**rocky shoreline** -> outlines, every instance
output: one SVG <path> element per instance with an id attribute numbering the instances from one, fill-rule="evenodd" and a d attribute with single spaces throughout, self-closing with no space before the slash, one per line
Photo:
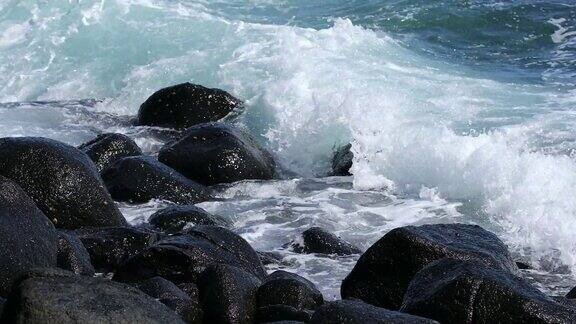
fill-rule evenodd
<path id="1" fill-rule="evenodd" d="M 135 141 L 122 134 L 103 134 L 76 148 L 45 137 L 0 138 L 0 298 L 2 323 L 267 323 L 275 322 L 302 323 L 567 323 L 576 322 L 576 293 L 571 292 L 563 299 L 546 295 L 518 276 L 518 268 L 504 243 L 496 236 L 478 226 L 461 224 L 444 224 L 402 227 L 390 231 L 364 252 L 321 228 L 315 227 L 303 231 L 301 239 L 285 245 L 296 252 L 335 255 L 361 255 L 355 267 L 342 283 L 340 301 L 326 301 L 312 282 L 298 275 L 280 270 L 268 273 L 263 263 L 275 263 L 273 253 L 256 251 L 241 237 L 232 231 L 230 222 L 192 205 L 215 199 L 211 186 L 245 180 L 279 178 L 278 168 L 272 156 L 247 133 L 227 122 L 242 109 L 242 101 L 223 91 L 186 83 L 159 90 L 142 104 L 138 117 L 139 125 L 176 129 L 179 135 L 160 150 L 158 156 L 144 156 Z M 114 202 L 143 203 L 153 199 L 169 201 L 175 204 L 152 215 L 147 224 L 129 226 Z M 348 145 L 336 150 L 332 175 L 348 175 L 352 162 L 352 154 Z"/>

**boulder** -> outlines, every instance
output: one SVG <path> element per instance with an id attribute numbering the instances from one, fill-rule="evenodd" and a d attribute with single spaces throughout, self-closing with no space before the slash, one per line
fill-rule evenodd
<path id="1" fill-rule="evenodd" d="M 57 228 L 74 229 L 87 226 L 99 227 L 125 225 L 126 221 L 112 200 L 104 185 L 94 164 L 85 153 L 71 146 L 50 139 L 30 137 L 0 139 L 0 174 L 18 183 Z"/>
<path id="2" fill-rule="evenodd" d="M 187 323 L 202 323 L 203 312 L 198 298 L 193 299 L 187 294 L 171 282 L 160 277 L 154 277 L 138 284 L 139 289 L 150 296 L 157 299 L 180 315 Z"/>
<path id="3" fill-rule="evenodd" d="M 144 203 L 154 199 L 168 200 L 178 204 L 192 204 L 211 199 L 211 194 L 207 188 L 183 176 L 171 168 L 159 162 L 152 157 L 142 156 L 130 157 L 121 159 L 107 169 L 102 173 L 102 177 L 110 193 L 115 200 L 133 203 Z"/>
<path id="4" fill-rule="evenodd" d="M 406 291 L 401 311 L 437 320 L 443 323 L 572 323 L 576 321 L 576 308 L 563 306 L 544 294 L 524 280 L 506 271 L 490 267 L 483 263 L 457 260 L 444 258 L 429 265 L 417 273 Z"/>
<path id="5" fill-rule="evenodd" d="M 113 271 L 120 266 L 123 262 L 131 257 L 140 253 L 150 246 L 160 238 L 159 234 L 153 231 L 142 228 L 128 227 L 111 227 L 107 228 L 84 228 L 75 232 L 78 237 L 82 242 L 89 254 L 93 265 L 99 270 L 104 271 Z"/>
<path id="6" fill-rule="evenodd" d="M 63 231 L 58 231 L 58 243 L 57 266 L 62 269 L 67 270 L 80 275 L 92 276 L 95 274 L 95 270 L 90 260 L 90 256 L 83 244 L 74 233 Z"/>
<path id="7" fill-rule="evenodd" d="M 576 287 L 573 288 L 569 291 L 565 297 L 568 299 L 576 299 Z"/>
<path id="8" fill-rule="evenodd" d="M 317 309 L 309 323 L 314 324 L 336 323 L 343 324 L 359 324 L 370 323 L 393 324 L 415 323 L 422 324 L 438 324 L 436 321 L 395 311 L 393 311 L 371 305 L 358 300 L 341 300 L 339 301 L 329 302 Z"/>
<path id="9" fill-rule="evenodd" d="M 275 163 L 271 155 L 257 144 L 255 140 L 244 132 L 228 124 L 215 123 L 213 124 L 200 124 L 187 129 L 180 140 L 168 143 L 161 150 L 158 157 L 160 161 L 180 172 L 185 176 L 204 185 L 212 185 L 222 183 L 228 183 L 250 179 L 272 179 L 275 175 Z"/>
<path id="10" fill-rule="evenodd" d="M 209 323 L 253 323 L 255 319 L 257 300 L 256 294 L 260 281 L 257 277 L 238 268 L 228 265 L 221 264 L 210 266 L 202 273 L 197 282 L 204 311 L 204 322 Z"/>
<path id="11" fill-rule="evenodd" d="M 310 321 L 313 313 L 313 311 L 309 310 L 300 310 L 290 306 L 284 305 L 272 305 L 270 306 L 259 307 L 257 311 L 257 319 L 256 317 L 258 323 L 272 323 L 290 321 L 295 321 L 307 323 Z"/>
<path id="12" fill-rule="evenodd" d="M 231 225 L 231 222 L 224 218 L 217 215 L 213 215 L 198 207 L 191 205 L 186 205 L 182 206 L 172 206 L 161 210 L 151 215 L 148 221 L 150 224 L 168 234 L 174 234 L 180 232 L 186 228 L 196 225 L 211 225 L 227 227 Z"/>
<path id="13" fill-rule="evenodd" d="M 262 279 L 266 276 L 266 272 L 257 254 L 245 240 L 227 229 L 220 227 L 203 225 L 194 227 L 185 233 L 166 237 L 124 263 L 115 274 L 114 279 L 123 282 L 138 282 L 156 276 L 160 276 L 177 284 L 191 282 L 195 282 L 201 273 L 209 266 L 215 264 L 226 264 L 240 268 Z"/>
<path id="14" fill-rule="evenodd" d="M 181 283 L 177 285 L 177 287 L 187 294 L 190 298 L 195 300 L 199 300 L 199 292 L 197 287 L 195 283 Z"/>
<path id="15" fill-rule="evenodd" d="M 103 279 L 62 274 L 58 275 L 51 274 L 47 276 L 42 276 L 38 273 L 17 283 L 8 298 L 0 322 L 5 323 L 184 323 L 178 315 L 161 303 L 133 287 Z"/>
<path id="16" fill-rule="evenodd" d="M 258 306 L 261 307 L 276 305 L 284 305 L 293 307 L 298 310 L 308 309 L 313 310 L 322 304 L 324 300 L 321 292 L 317 289 L 313 283 L 302 277 L 296 274 L 280 270 L 278 270 L 268 276 L 258 290 Z"/>
<path id="17" fill-rule="evenodd" d="M 353 245 L 340 239 L 340 238 L 333 234 L 328 232 L 321 228 L 317 227 L 312 227 L 302 233 L 302 243 L 299 242 L 293 243 L 292 247 L 296 253 L 314 253 L 329 254 L 346 255 L 359 254 L 361 253 L 360 249 Z"/>
<path id="18" fill-rule="evenodd" d="M 57 260 L 57 234 L 55 228 L 45 215 L 39 210 L 32 200 L 15 182 L 0 176 L 0 296 L 6 296 L 14 280 L 21 272 L 33 267 L 55 267 Z"/>
<path id="19" fill-rule="evenodd" d="M 183 83 L 162 89 L 156 92 L 145 101 L 140 107 L 138 115 L 139 125 L 156 126 L 183 129 L 201 123 L 217 121 L 225 117 L 235 110 L 243 105 L 243 102 L 224 91 L 219 89 L 212 89 L 189 83 Z"/>
<path id="20" fill-rule="evenodd" d="M 492 267 L 505 270 L 514 273 L 518 271 L 514 262 L 507 248 L 502 241 L 493 234 L 475 225 L 453 224 L 438 224 L 434 225 L 412 226 L 397 228 L 388 233 L 368 249 L 360 258 L 352 271 L 345 279 L 341 287 L 342 298 L 357 298 L 376 306 L 392 309 L 399 309 L 404 293 L 413 276 L 428 264 L 436 260 L 446 257 L 464 260 L 475 260 Z"/>
<path id="21" fill-rule="evenodd" d="M 354 156 L 351 150 L 352 145 L 350 143 L 340 147 L 336 150 L 332 159 L 332 171 L 331 175 L 336 176 L 351 176 L 350 170 L 352 166 Z"/>
<path id="22" fill-rule="evenodd" d="M 101 172 L 115 162 L 124 157 L 137 156 L 142 155 L 142 151 L 134 141 L 129 137 L 125 135 L 116 133 L 104 133 L 106 134 L 101 134 L 92 140 L 81 145 L 78 148 L 87 154 L 95 164 L 99 172 Z"/>
<path id="23" fill-rule="evenodd" d="M 283 260 L 283 256 L 276 252 L 262 251 L 257 251 L 257 253 L 263 265 L 280 264 L 282 264 Z"/>

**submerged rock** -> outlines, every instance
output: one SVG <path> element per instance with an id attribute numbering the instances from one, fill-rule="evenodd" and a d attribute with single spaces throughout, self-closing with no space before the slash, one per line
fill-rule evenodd
<path id="1" fill-rule="evenodd" d="M 463 260 L 475 260 L 488 266 L 514 273 L 518 271 L 505 244 L 493 234 L 476 225 L 452 224 L 435 224 L 437 225 L 410 226 L 398 228 L 391 231 L 373 245 L 362 255 L 352 271 L 344 280 L 341 289 L 342 298 L 358 298 L 376 306 L 392 309 L 398 309 L 408 285 L 416 273 L 430 263 L 441 258 L 448 257 Z"/>
<path id="2" fill-rule="evenodd" d="M 97 278 L 76 276 L 71 273 L 67 274 L 48 273 L 46 277 L 37 272 L 32 276 L 25 278 L 15 286 L 6 303 L 0 322 L 5 323 L 184 323 L 178 315 L 161 303 L 137 289 L 127 285 Z"/>
<path id="3" fill-rule="evenodd" d="M 198 280 L 198 286 L 204 311 L 204 323 L 251 323 L 255 320 L 257 299 L 256 293 L 261 280 L 252 274 L 238 268 L 232 266 L 221 264 L 216 264 L 208 267 L 200 276 Z"/>
<path id="4" fill-rule="evenodd" d="M 142 151 L 134 141 L 129 137 L 125 135 L 116 133 L 104 133 L 106 134 L 101 134 L 92 140 L 81 145 L 78 148 L 87 154 L 97 167 L 99 172 L 101 172 L 118 160 L 125 157 L 142 155 Z"/>
<path id="5" fill-rule="evenodd" d="M 217 121 L 225 117 L 235 110 L 243 105 L 243 102 L 224 91 L 219 89 L 210 89 L 202 86 L 189 83 L 183 83 L 176 85 L 161 89 L 148 98 L 140 107 L 138 115 L 140 125 L 168 127 L 182 129 L 202 123 Z"/>
<path id="6" fill-rule="evenodd" d="M 87 228 L 76 231 L 76 234 L 82 242 L 89 254 L 93 264 L 97 269 L 105 271 L 112 271 L 120 266 L 123 262 L 131 257 L 140 253 L 157 241 L 160 237 L 157 233 L 143 228 L 127 227 L 110 227 L 108 228 Z"/>
<path id="7" fill-rule="evenodd" d="M 312 282 L 296 274 L 280 270 L 268 275 L 258 290 L 258 305 L 262 307 L 274 305 L 284 305 L 293 307 L 298 310 L 308 309 L 313 310 L 322 304 L 324 300 L 321 293 Z"/>
<path id="8" fill-rule="evenodd" d="M 229 124 L 217 123 L 197 125 L 186 130 L 184 135 L 180 140 L 166 144 L 161 150 L 158 157 L 160 161 L 180 172 L 185 176 L 204 185 L 212 185 L 222 183 L 228 183 L 250 179 L 272 179 L 275 174 L 275 163 L 271 155 L 257 144 L 255 140 L 245 133 Z"/>
<path id="9" fill-rule="evenodd" d="M 198 298 L 193 299 L 173 283 L 161 277 L 154 277 L 138 284 L 139 289 L 150 296 L 157 299 L 180 315 L 187 323 L 202 323 L 203 312 Z"/>
<path id="10" fill-rule="evenodd" d="M 295 252 L 300 253 L 318 253 L 327 254 L 348 255 L 361 253 L 360 249 L 359 249 L 353 245 L 342 240 L 333 234 L 328 232 L 321 228 L 317 227 L 312 227 L 302 233 L 303 245 L 296 243 L 292 245 Z"/>
<path id="11" fill-rule="evenodd" d="M 174 206 L 168 207 L 157 212 L 150 216 L 149 223 L 155 227 L 169 234 L 174 234 L 180 232 L 186 228 L 196 225 L 209 225 L 222 226 L 226 227 L 230 225 L 229 221 L 217 215 L 213 215 L 198 207 L 191 205 L 186 205 L 184 206 Z"/>
<path id="12" fill-rule="evenodd" d="M 349 144 L 339 147 L 334 154 L 332 161 L 332 171 L 331 175 L 336 176 L 351 176 L 350 170 L 353 164 L 353 160 L 354 156 L 351 150 L 352 145 L 349 142 Z"/>
<path id="13" fill-rule="evenodd" d="M 417 273 L 406 292 L 401 310 L 408 313 L 435 319 L 443 323 L 566 323 L 576 322 L 576 308 L 563 306 L 541 292 L 522 279 L 500 269 L 496 269 L 477 262 L 470 262 L 446 258 L 435 262 L 429 265 Z"/>
<path id="14" fill-rule="evenodd" d="M 329 302 L 320 307 L 313 315 L 310 323 L 315 324 L 335 323 L 344 324 L 362 324 L 366 323 L 399 324 L 410 323 L 431 324 L 438 323 L 433 320 L 386 309 L 373 306 L 362 302 L 358 300 L 341 300 L 339 301 Z"/>
<path id="15" fill-rule="evenodd" d="M 262 279 L 266 276 L 266 272 L 257 254 L 245 240 L 227 229 L 220 227 L 203 225 L 194 227 L 183 234 L 179 234 L 167 237 L 156 243 L 130 259 L 121 266 L 115 274 L 114 279 L 123 282 L 138 282 L 156 276 L 160 276 L 177 284 L 196 281 L 200 274 L 209 266 L 215 264 L 226 264 L 240 268 Z"/>
<path id="16" fill-rule="evenodd" d="M 6 296 L 14 280 L 21 272 L 33 267 L 55 267 L 57 262 L 57 234 L 55 228 L 45 215 L 40 211 L 34 203 L 15 182 L 0 176 L 0 296 Z"/>
<path id="17" fill-rule="evenodd" d="M 18 183 L 57 228 L 74 229 L 87 226 L 99 227 L 125 225 L 126 221 L 112 200 L 103 183 L 93 162 L 81 151 L 71 146 L 50 139 L 30 137 L 0 139 L 0 174 Z"/>
<path id="18" fill-rule="evenodd" d="M 79 275 L 94 276 L 95 270 L 90 260 L 90 256 L 85 247 L 75 234 L 63 231 L 59 231 L 58 236 L 58 247 L 57 266 L 62 269 L 67 270 Z"/>
<path id="19" fill-rule="evenodd" d="M 113 198 L 118 201 L 123 201 L 133 203 L 143 203 L 155 199 L 168 200 L 180 204 L 192 204 L 211 199 L 211 194 L 207 188 L 185 177 L 169 167 L 157 161 L 153 157 L 139 156 L 136 157 L 129 157 L 121 159 L 103 172 L 102 177 Z"/>

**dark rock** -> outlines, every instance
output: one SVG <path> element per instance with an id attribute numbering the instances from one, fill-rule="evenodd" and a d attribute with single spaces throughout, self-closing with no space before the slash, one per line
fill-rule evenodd
<path id="1" fill-rule="evenodd" d="M 350 170 L 352 166 L 354 156 L 351 150 L 352 145 L 350 143 L 340 147 L 336 150 L 332 159 L 332 171 L 331 175 L 336 176 L 351 176 Z"/>
<path id="2" fill-rule="evenodd" d="M 443 323 L 570 323 L 576 321 L 576 308 L 563 306 L 544 294 L 524 280 L 500 269 L 489 267 L 482 263 L 457 260 L 446 258 L 435 262 L 429 265 L 416 274 L 406 292 L 401 310 L 408 313 L 435 319 Z"/>
<path id="3" fill-rule="evenodd" d="M 50 139 L 30 137 L 0 138 L 0 174 L 15 181 L 32 198 L 36 204 L 53 223 L 58 228 L 74 229 L 86 226 L 93 226 L 98 227 L 124 225 L 126 221 L 112 200 L 103 183 L 93 162 L 81 151 L 71 146 Z"/>
<path id="4" fill-rule="evenodd" d="M 264 281 L 258 290 L 258 305 L 261 307 L 275 305 L 285 305 L 293 307 L 299 310 L 307 309 L 314 310 L 323 303 L 323 296 L 313 283 L 302 277 L 293 273 L 280 270 L 269 275 Z"/>
<path id="5" fill-rule="evenodd" d="M 192 225 L 212 225 L 228 227 L 231 223 L 229 221 L 217 215 L 213 215 L 198 207 L 191 205 L 186 205 L 184 206 L 174 206 L 163 209 L 150 216 L 149 223 L 155 227 L 169 234 L 174 234 L 182 231 L 186 227 Z"/>
<path id="6" fill-rule="evenodd" d="M 203 313 L 198 298 L 193 299 L 173 283 L 161 277 L 153 277 L 137 285 L 139 289 L 150 296 L 155 298 L 173 310 L 183 318 L 188 323 L 201 323 L 202 321 Z"/>
<path id="7" fill-rule="evenodd" d="M 260 281 L 257 277 L 236 267 L 221 264 L 210 266 L 202 273 L 197 282 L 204 311 L 204 322 L 209 323 L 253 323 L 256 315 L 256 305 L 257 301 L 256 294 Z"/>
<path id="8" fill-rule="evenodd" d="M 107 133 L 96 136 L 96 138 L 79 146 L 78 148 L 87 154 L 97 167 L 99 172 L 101 172 L 108 167 L 120 159 L 126 157 L 142 155 L 142 151 L 134 141 L 126 135 L 115 133 Z"/>
<path id="9" fill-rule="evenodd" d="M 58 236 L 58 249 L 57 266 L 62 269 L 68 270 L 80 275 L 93 276 L 95 272 L 94 268 L 90 260 L 90 256 L 85 247 L 75 234 L 63 231 L 59 231 Z"/>
<path id="10" fill-rule="evenodd" d="M 187 294 L 189 297 L 195 300 L 198 300 L 199 298 L 199 294 L 198 289 L 195 283 L 181 283 L 177 285 L 177 287 Z"/>
<path id="11" fill-rule="evenodd" d="M 475 260 L 492 267 L 512 272 L 518 271 L 504 243 L 493 234 L 478 226 L 459 224 L 436 224 L 438 225 L 410 226 L 398 228 L 391 231 L 373 245 L 362 255 L 352 271 L 344 280 L 341 289 L 342 298 L 358 298 L 376 306 L 392 309 L 399 309 L 404 293 L 413 276 L 426 265 L 436 260 L 447 257 L 463 260 Z"/>
<path id="12" fill-rule="evenodd" d="M 270 305 L 272 306 L 259 307 L 257 313 L 257 322 L 259 323 L 274 322 L 287 321 L 310 322 L 313 312 L 309 310 L 300 310 L 290 306 L 284 305 Z"/>
<path id="13" fill-rule="evenodd" d="M 0 297 L 0 318 L 2 313 L 3 313 L 4 305 L 6 301 L 4 298 Z"/>
<path id="14" fill-rule="evenodd" d="M 160 237 L 157 233 L 143 228 L 127 227 L 110 227 L 108 228 L 86 228 L 76 231 L 76 234 L 82 242 L 89 254 L 93 265 L 99 270 L 108 271 L 112 271 L 120 266 L 119 265 L 129 258 L 140 253 L 157 241 Z"/>
<path id="15" fill-rule="evenodd" d="M 569 299 L 576 299 L 576 287 L 573 288 L 569 291 L 565 297 Z"/>
<path id="16" fill-rule="evenodd" d="M 255 140 L 244 132 L 228 124 L 218 123 L 214 124 L 200 124 L 186 130 L 184 135 L 180 140 L 166 144 L 161 150 L 158 157 L 161 162 L 175 169 L 187 177 L 204 185 L 212 185 L 222 183 L 229 183 L 249 179 L 272 179 L 275 174 L 275 163 L 271 155 L 257 144 Z"/>
<path id="17" fill-rule="evenodd" d="M 516 260 L 516 264 L 519 269 L 525 270 L 529 269 L 533 269 L 533 267 L 529 264 L 525 262 L 517 261 Z"/>
<path id="18" fill-rule="evenodd" d="M 183 234 L 179 234 L 167 237 L 130 259 L 121 266 L 115 274 L 114 279 L 123 282 L 138 282 L 156 276 L 160 276 L 178 284 L 188 282 L 195 282 L 200 274 L 209 266 L 213 264 L 228 264 L 242 269 L 260 278 L 266 277 L 266 272 L 257 254 L 243 238 L 226 229 L 221 227 L 203 225 L 194 227 Z"/>
<path id="19" fill-rule="evenodd" d="M 13 281 L 21 272 L 33 267 L 55 267 L 57 260 L 57 234 L 55 228 L 45 215 L 40 211 L 34 203 L 16 183 L 0 176 L 0 296 L 5 296 L 9 291 Z"/>
<path id="20" fill-rule="evenodd" d="M 257 253 L 263 265 L 277 264 L 281 264 L 282 262 L 282 256 L 278 253 L 275 252 L 257 251 Z"/>
<path id="21" fill-rule="evenodd" d="M 361 253 L 360 249 L 359 249 L 353 245 L 342 240 L 333 234 L 328 232 L 321 228 L 317 227 L 312 227 L 302 233 L 303 242 L 303 246 L 298 243 L 294 243 L 292 246 L 295 252 L 300 253 L 318 253 L 327 254 L 348 255 Z"/>
<path id="22" fill-rule="evenodd" d="M 414 323 L 429 324 L 438 323 L 432 320 L 399 312 L 373 306 L 358 300 L 340 300 L 326 303 L 317 310 L 312 317 L 310 323 L 315 324 L 325 324 L 329 323 L 350 324 L 380 323 L 385 324 L 395 324 Z"/>
<path id="23" fill-rule="evenodd" d="M 201 123 L 217 121 L 225 117 L 238 108 L 242 106 L 242 102 L 221 89 L 210 89 L 202 86 L 189 83 L 184 83 L 162 89 L 156 92 L 141 105 L 138 115 L 140 125 L 168 127 L 173 128 L 186 128 Z"/>
<path id="24" fill-rule="evenodd" d="M 23 280 L 16 285 L 7 300 L 0 322 L 5 323 L 183 323 L 179 316 L 164 305 L 135 288 L 122 284 L 98 278 L 75 276 L 71 272 L 70 275 L 50 275 L 45 277 L 36 275 Z"/>
<path id="25" fill-rule="evenodd" d="M 102 173 L 102 177 L 110 193 L 115 200 L 133 203 L 143 203 L 155 199 L 168 200 L 180 204 L 192 204 L 211 199 L 211 194 L 207 188 L 193 181 L 188 179 L 171 168 L 157 161 L 152 157 L 138 156 L 136 157 L 129 157 L 121 159 L 107 169 Z"/>

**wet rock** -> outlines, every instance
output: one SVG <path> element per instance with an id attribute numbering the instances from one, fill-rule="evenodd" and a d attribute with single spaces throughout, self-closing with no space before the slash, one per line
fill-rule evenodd
<path id="1" fill-rule="evenodd" d="M 225 117 L 238 108 L 242 107 L 242 102 L 226 92 L 219 89 L 210 89 L 202 86 L 189 83 L 184 83 L 162 89 L 156 92 L 145 101 L 141 106 L 138 115 L 139 123 L 142 125 L 168 127 L 171 128 L 186 128 L 197 124 L 217 121 Z"/>
<path id="2" fill-rule="evenodd" d="M 360 249 L 359 249 L 353 245 L 342 240 L 335 235 L 324 230 L 324 229 L 317 227 L 312 227 L 302 233 L 303 245 L 299 243 L 294 243 L 292 246 L 295 252 L 300 253 L 316 253 L 327 254 L 348 255 L 361 253 Z"/>
<path id="3" fill-rule="evenodd" d="M 476 225 L 452 224 L 435 224 L 437 225 L 411 226 L 397 228 L 391 231 L 368 249 L 361 257 L 350 274 L 344 280 L 341 289 L 342 298 L 357 298 L 374 305 L 391 309 L 399 309 L 404 293 L 413 276 L 428 264 L 436 260 L 447 257 L 463 260 L 475 260 L 492 267 L 516 273 L 518 271 L 504 243 L 493 234 Z"/>
<path id="4" fill-rule="evenodd" d="M 200 208 L 192 205 L 186 205 L 184 206 L 172 206 L 159 211 L 150 216 L 149 223 L 155 227 L 169 234 L 174 234 L 180 232 L 186 228 L 196 225 L 211 225 L 227 227 L 230 226 L 230 222 L 220 216 L 211 214 Z"/>
<path id="5" fill-rule="evenodd" d="M 397 324 L 412 323 L 429 324 L 438 323 L 433 320 L 428 319 L 403 313 L 389 310 L 364 303 L 358 300 L 341 300 L 339 301 L 329 302 L 320 307 L 313 315 L 310 323 L 315 324 L 335 323 L 344 324 L 385 323 Z"/>
<path id="6" fill-rule="evenodd" d="M 58 231 L 58 245 L 57 266 L 62 269 L 68 270 L 76 274 L 89 276 L 93 276 L 95 272 L 94 268 L 90 260 L 90 255 L 82 243 L 75 234 L 64 231 Z"/>
<path id="7" fill-rule="evenodd" d="M 188 282 L 195 282 L 200 274 L 209 266 L 215 264 L 226 264 L 240 268 L 260 278 L 266 277 L 266 272 L 257 254 L 245 240 L 227 229 L 220 227 L 203 225 L 194 227 L 185 233 L 166 237 L 124 263 L 115 274 L 114 279 L 123 282 L 138 282 L 156 276 L 160 276 L 177 284 Z"/>
<path id="8" fill-rule="evenodd" d="M 203 312 L 199 303 L 199 298 L 193 299 L 173 283 L 160 277 L 153 277 L 137 285 L 139 289 L 150 296 L 157 299 L 181 316 L 187 323 L 202 323 Z"/>
<path id="9" fill-rule="evenodd" d="M 121 159 L 103 172 L 102 177 L 110 193 L 115 200 L 133 203 L 143 203 L 155 199 L 168 200 L 180 204 L 192 204 L 211 199 L 211 194 L 207 188 L 193 181 L 188 179 L 171 168 L 157 161 L 153 157 L 139 156 L 136 157 L 129 157 Z"/>
<path id="10" fill-rule="evenodd" d="M 34 203 L 15 182 L 0 176 L 0 296 L 6 296 L 14 280 L 21 272 L 33 267 L 55 267 L 57 260 L 57 234 L 55 228 L 45 215 L 40 211 Z"/>
<path id="11" fill-rule="evenodd" d="M 257 299 L 256 293 L 261 280 L 251 274 L 233 266 L 220 264 L 210 266 L 202 273 L 197 282 L 204 311 L 204 322 L 209 323 L 251 323 L 255 320 Z"/>
<path id="12" fill-rule="evenodd" d="M 229 183 L 249 179 L 272 179 L 275 174 L 275 163 L 271 155 L 258 144 L 249 135 L 230 125 L 221 123 L 203 124 L 194 126 L 186 130 L 184 135 L 180 140 L 166 144 L 161 150 L 158 157 L 160 161 L 180 172 L 185 176 L 204 185 L 212 185 L 222 183 Z"/>
<path id="13" fill-rule="evenodd" d="M 108 228 L 87 228 L 76 231 L 76 234 L 82 242 L 89 254 L 92 263 L 98 270 L 107 271 L 112 271 L 120 266 L 126 260 L 131 257 L 140 253 L 161 238 L 157 233 L 147 229 L 131 227 L 110 227 Z"/>
<path id="14" fill-rule="evenodd" d="M 57 228 L 74 229 L 86 226 L 92 226 L 96 227 L 125 225 L 126 221 L 112 200 L 103 183 L 93 162 L 82 151 L 60 142 L 45 138 L 25 137 L 0 139 L 0 174 L 15 181 L 32 198 L 36 204 L 53 223 Z"/>
<path id="15" fill-rule="evenodd" d="M 565 297 L 569 299 L 576 299 L 576 287 L 573 288 L 569 291 Z"/>
<path id="16" fill-rule="evenodd" d="M 257 251 L 257 253 L 263 265 L 277 264 L 281 264 L 283 260 L 282 261 L 282 256 L 278 253 L 275 252 Z"/>
<path id="17" fill-rule="evenodd" d="M 198 300 L 199 298 L 199 294 L 198 289 L 195 283 L 181 283 L 177 285 L 177 287 L 187 294 L 189 297 L 195 300 Z"/>
<path id="18" fill-rule="evenodd" d="M 296 274 L 280 270 L 268 275 L 258 290 L 258 305 L 262 307 L 274 305 L 287 305 L 299 310 L 308 309 L 313 310 L 322 304 L 324 300 L 321 293 L 312 282 Z"/>
<path id="19" fill-rule="evenodd" d="M 71 273 L 68 275 L 50 275 L 45 277 L 36 275 L 23 280 L 16 285 L 5 304 L 5 309 L 0 319 L 1 323 L 183 323 L 180 317 L 166 306 L 135 288 L 122 284 L 98 278 L 75 276 Z"/>
<path id="20" fill-rule="evenodd" d="M 339 147 L 334 154 L 332 161 L 332 174 L 330 175 L 337 176 L 351 176 L 350 170 L 352 166 L 354 156 L 351 150 L 352 145 L 349 142 L 349 144 Z"/>
<path id="21" fill-rule="evenodd" d="M 310 321 L 313 313 L 313 311 L 307 310 L 300 310 L 290 306 L 284 305 L 270 305 L 272 306 L 259 307 L 257 313 L 257 322 L 260 323 L 291 321 L 305 322 L 306 323 Z"/>
<path id="22" fill-rule="evenodd" d="M 106 134 L 101 134 L 92 140 L 81 145 L 78 148 L 87 154 L 97 167 L 99 172 L 101 172 L 108 167 L 120 159 L 126 157 L 142 155 L 142 151 L 134 141 L 129 137 L 125 135 L 116 133 L 104 133 Z"/>
<path id="23" fill-rule="evenodd" d="M 416 274 L 406 292 L 401 310 L 408 313 L 435 319 L 443 323 L 565 323 L 576 321 L 576 308 L 563 306 L 541 292 L 522 279 L 500 269 L 495 269 L 478 262 L 470 262 L 445 258 L 429 265 Z"/>
<path id="24" fill-rule="evenodd" d="M 533 268 L 529 263 L 520 261 L 516 261 L 516 264 L 519 269 L 525 270 L 529 269 L 533 269 Z"/>

